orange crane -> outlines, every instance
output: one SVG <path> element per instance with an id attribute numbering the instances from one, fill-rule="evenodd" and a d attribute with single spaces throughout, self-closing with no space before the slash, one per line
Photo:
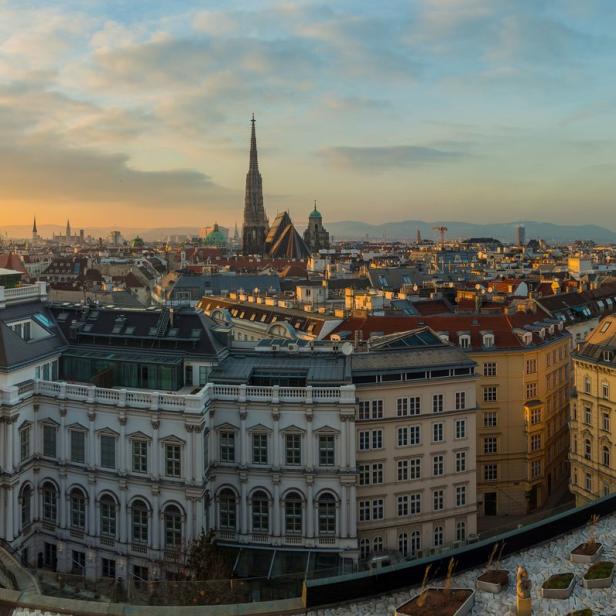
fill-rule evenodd
<path id="1" fill-rule="evenodd" d="M 445 235 L 447 231 L 448 230 L 446 226 L 436 226 L 432 229 L 439 232 L 441 246 L 444 246 L 445 240 Z"/>

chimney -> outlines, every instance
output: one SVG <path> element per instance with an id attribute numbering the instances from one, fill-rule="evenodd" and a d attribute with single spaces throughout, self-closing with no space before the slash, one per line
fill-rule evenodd
<path id="1" fill-rule="evenodd" d="M 174 308 L 170 308 L 169 311 L 169 317 L 170 327 L 173 328 L 174 326 Z"/>

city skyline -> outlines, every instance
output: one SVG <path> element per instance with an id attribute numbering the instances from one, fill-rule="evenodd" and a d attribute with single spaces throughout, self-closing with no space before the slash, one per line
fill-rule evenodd
<path id="1" fill-rule="evenodd" d="M 156 227 L 241 222 L 251 112 L 257 119 L 265 210 L 271 216 L 286 209 L 302 227 L 316 198 L 327 221 L 465 220 L 471 222 L 531 220 L 610 225 L 606 220 L 612 205 L 614 87 L 607 76 L 613 68 L 615 7 L 607 2 L 510 2 L 418 0 L 409 4 L 282 2 L 230 3 L 94 2 L 90 3 L 6 2 L 0 6 L 0 120 L 3 134 L 0 208 L 4 225 L 72 219 L 74 226 Z"/>

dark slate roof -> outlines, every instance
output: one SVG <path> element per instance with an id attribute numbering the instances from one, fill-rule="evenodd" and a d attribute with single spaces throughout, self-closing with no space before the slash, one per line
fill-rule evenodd
<path id="1" fill-rule="evenodd" d="M 228 274 L 213 274 L 200 276 L 181 276 L 175 281 L 171 295 L 171 299 L 177 299 L 176 292 L 190 292 L 192 300 L 197 300 L 206 295 L 219 295 L 223 293 L 241 290 L 252 291 L 257 288 L 261 291 L 267 291 L 280 292 L 280 282 L 277 275 Z"/>
<path id="2" fill-rule="evenodd" d="M 216 324 L 203 313 L 188 309 L 171 312 L 165 309 L 138 309 L 115 307 L 72 305 L 53 305 L 51 310 L 66 339 L 72 348 L 111 348 L 150 354 L 165 353 L 214 358 L 227 351 L 222 338 L 215 332 Z"/>
<path id="3" fill-rule="evenodd" d="M 66 347 L 66 341 L 62 333 L 54 323 L 53 315 L 45 305 L 39 302 L 10 305 L 0 311 L 0 371 L 6 371 L 23 366 L 60 352 Z M 36 314 L 45 316 L 45 322 L 39 319 L 35 319 L 38 325 L 48 332 L 50 336 L 37 340 L 25 341 L 8 327 L 7 323 L 22 319 L 33 318 Z"/>

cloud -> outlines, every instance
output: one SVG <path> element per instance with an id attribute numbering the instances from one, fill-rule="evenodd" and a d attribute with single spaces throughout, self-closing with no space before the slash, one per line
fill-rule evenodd
<path id="1" fill-rule="evenodd" d="M 333 165 L 360 171 L 371 170 L 380 171 L 388 169 L 411 168 L 440 163 L 455 162 L 466 156 L 462 152 L 431 147 L 412 145 L 391 146 L 353 147 L 348 146 L 325 148 L 319 152 L 319 156 Z"/>

